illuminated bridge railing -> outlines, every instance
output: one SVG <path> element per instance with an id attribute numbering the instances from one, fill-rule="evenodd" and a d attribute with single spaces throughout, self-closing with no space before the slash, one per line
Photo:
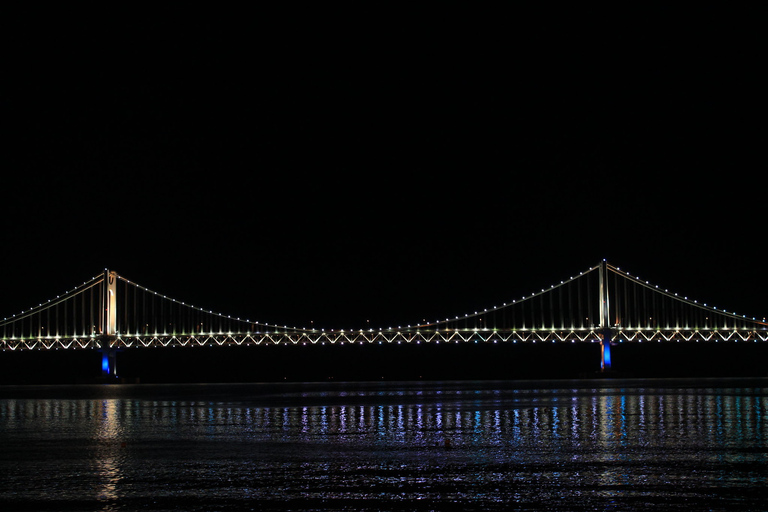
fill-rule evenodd
<path id="1" fill-rule="evenodd" d="M 3 350 L 65 348 L 90 348 L 98 345 L 98 340 L 102 335 L 102 326 L 104 319 L 104 275 L 99 275 L 52 299 L 7 318 L 0 320 L 0 345 Z"/>
<path id="2" fill-rule="evenodd" d="M 120 336 L 111 340 L 94 337 L 52 338 L 31 338 L 2 340 L 2 350 L 96 349 L 102 348 L 177 347 L 286 345 L 403 344 L 505 343 L 597 343 L 601 340 L 600 334 L 593 330 L 575 331 L 500 331 L 448 330 L 435 332 L 383 331 L 372 333 L 330 332 L 314 333 L 249 333 L 156 335 L 142 336 Z M 717 330 L 675 331 L 648 330 L 632 331 L 618 331 L 613 343 L 642 342 L 768 342 L 768 335 L 766 331 L 734 329 L 729 331 Z"/>
<path id="3" fill-rule="evenodd" d="M 184 336 L 122 337 L 117 339 L 113 345 L 119 348 L 142 347 L 194 346 L 253 345 L 290 345 L 399 344 L 518 343 L 600 343 L 600 334 L 593 330 L 564 331 L 552 330 L 510 331 L 490 330 L 455 330 L 439 331 L 407 331 L 348 332 L 290 333 L 201 334 Z M 628 332 L 619 331 L 614 341 L 618 343 L 631 342 L 768 342 L 768 331 L 734 329 L 729 331 L 717 330 L 676 331 L 644 330 Z"/>
<path id="4" fill-rule="evenodd" d="M 375 329 L 311 329 L 283 326 L 231 317 L 185 303 L 150 290 L 113 273 L 106 272 L 47 302 L 0 321 L 0 349 L 5 350 L 98 349 L 103 348 L 292 345 L 494 343 L 596 343 L 609 333 L 614 343 L 639 342 L 768 342 L 768 332 L 765 320 L 729 312 L 662 289 L 604 262 L 579 274 L 530 294 L 493 307 L 447 318 L 410 325 Z M 106 286 L 110 275 L 115 277 L 113 285 Z"/>

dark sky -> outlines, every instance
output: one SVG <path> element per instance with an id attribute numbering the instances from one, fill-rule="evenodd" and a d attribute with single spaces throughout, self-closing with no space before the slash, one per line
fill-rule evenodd
<path id="1" fill-rule="evenodd" d="M 5 60 L 0 102 L 3 129 L 2 230 L 0 317 L 57 295 L 108 267 L 151 289 L 209 309 L 268 322 L 332 327 L 385 326 L 463 313 L 523 295 L 587 269 L 602 259 L 658 284 L 730 310 L 761 316 L 766 315 L 764 106 L 759 49 L 765 35 L 748 25 L 750 12 L 652 10 L 541 12 L 486 9 L 468 5 L 458 7 L 433 6 L 421 12 L 375 8 L 307 11 L 296 5 L 284 11 L 178 11 L 172 9 L 114 12 L 31 11 L 4 15 Z"/>

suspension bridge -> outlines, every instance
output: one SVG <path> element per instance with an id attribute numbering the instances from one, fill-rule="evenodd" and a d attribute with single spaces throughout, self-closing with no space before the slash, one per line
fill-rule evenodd
<path id="1" fill-rule="evenodd" d="M 499 305 L 465 314 L 416 324 L 385 328 L 331 329 L 280 326 L 266 322 L 233 317 L 186 303 L 143 287 L 108 269 L 63 294 L 0 321 L 0 347 L 3 351 L 96 349 L 102 353 L 102 372 L 104 376 L 117 376 L 115 358 L 118 350 L 143 347 L 176 347 L 283 344 L 299 345 L 495 343 L 600 343 L 600 370 L 611 371 L 611 346 L 618 343 L 679 342 L 691 343 L 746 342 L 768 342 L 768 325 L 765 320 L 728 311 L 670 292 L 603 261 L 589 269 L 542 289 Z"/>

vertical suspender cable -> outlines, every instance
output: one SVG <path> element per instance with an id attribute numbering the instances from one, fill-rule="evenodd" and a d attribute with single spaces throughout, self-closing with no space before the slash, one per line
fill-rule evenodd
<path id="1" fill-rule="evenodd" d="M 582 313 L 582 306 L 581 278 L 577 278 L 577 294 L 578 308 L 579 322 L 580 328 L 584 329 L 584 324 L 583 320 L 584 316 Z"/>
<path id="2" fill-rule="evenodd" d="M 627 318 L 628 316 L 627 321 L 631 323 L 632 319 L 628 317 L 631 310 L 628 305 L 627 298 L 627 291 L 629 284 L 628 280 L 625 277 L 622 281 L 623 287 L 623 296 L 624 308 L 626 312 Z M 627 322 L 622 322 L 625 323 Z"/>
<path id="3" fill-rule="evenodd" d="M 594 325 L 593 308 L 593 300 L 591 289 L 591 280 L 588 276 L 587 281 L 587 312 L 588 314 L 587 319 L 591 321 L 591 323 L 589 326 L 591 329 Z"/>
<path id="4" fill-rule="evenodd" d="M 81 336 L 85 338 L 86 332 L 85 320 L 86 312 L 85 314 L 86 309 L 85 304 L 86 304 L 85 295 L 85 289 L 81 293 Z"/>
<path id="5" fill-rule="evenodd" d="M 620 326 L 623 313 L 623 304 L 621 300 L 621 287 L 623 283 L 623 278 L 615 272 L 613 274 L 613 291 L 611 298 L 614 310 L 613 323 L 617 328 Z"/>
<path id="6" fill-rule="evenodd" d="M 648 316 L 647 299 L 646 294 L 647 296 L 647 290 L 643 285 L 642 289 L 643 301 L 643 307 L 642 311 L 643 311 L 645 327 L 649 329 L 650 325 L 648 321 Z"/>
<path id="7" fill-rule="evenodd" d="M 638 330 L 642 327 L 642 315 L 643 313 L 640 307 L 640 303 L 638 299 L 638 290 L 639 286 L 637 283 L 633 283 L 633 308 L 632 308 L 635 313 L 635 324 Z"/>
<path id="8" fill-rule="evenodd" d="M 73 339 L 78 337 L 78 333 L 79 329 L 78 328 L 79 324 L 78 319 L 78 311 L 77 302 L 79 298 L 79 292 L 72 295 L 72 331 L 71 329 Z"/>
<path id="9" fill-rule="evenodd" d="M 91 335 L 95 334 L 94 333 L 94 311 L 93 290 L 93 286 L 90 287 L 89 293 L 90 297 L 89 318 L 89 330 Z"/>
<path id="10" fill-rule="evenodd" d="M 573 316 L 572 295 L 573 282 L 572 281 L 568 283 L 567 290 L 567 294 L 568 312 Z M 570 323 L 572 330 L 575 326 L 575 322 L 573 320 L 572 316 L 568 319 Z"/>
<path id="11" fill-rule="evenodd" d="M 64 300 L 62 301 L 63 309 L 63 321 L 64 325 L 63 334 L 64 332 L 63 337 L 67 337 L 68 333 L 68 300 Z"/>
<path id="12" fill-rule="evenodd" d="M 167 334 L 167 326 L 166 322 L 165 309 L 167 300 L 163 297 L 159 298 L 160 310 L 160 320 L 161 324 L 158 329 L 156 329 L 159 333 L 163 334 Z"/>
<path id="13" fill-rule="evenodd" d="M 554 290 L 550 290 L 549 294 L 548 292 L 549 297 L 550 307 L 550 325 L 553 330 L 555 328 L 554 319 L 554 304 L 553 306 L 554 297 L 553 299 L 554 294 Z"/>

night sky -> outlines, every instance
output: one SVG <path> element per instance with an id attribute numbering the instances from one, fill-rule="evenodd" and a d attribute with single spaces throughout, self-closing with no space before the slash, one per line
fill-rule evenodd
<path id="1" fill-rule="evenodd" d="M 595 265 L 602 259 L 664 287 L 726 309 L 761 317 L 768 313 L 765 237 L 766 203 L 763 57 L 764 33 L 748 25 L 754 13 L 703 9 L 685 12 L 645 8 L 617 11 L 534 12 L 439 4 L 420 11 L 380 7 L 231 11 L 219 8 L 195 13 L 168 8 L 115 12 L 29 11 L 3 14 L 4 59 L 0 101 L 3 171 L 0 198 L 2 236 L 0 316 L 10 315 L 60 293 L 109 268 L 153 290 L 208 309 L 270 323 L 335 328 L 407 324 L 469 312 L 530 293 Z"/>

